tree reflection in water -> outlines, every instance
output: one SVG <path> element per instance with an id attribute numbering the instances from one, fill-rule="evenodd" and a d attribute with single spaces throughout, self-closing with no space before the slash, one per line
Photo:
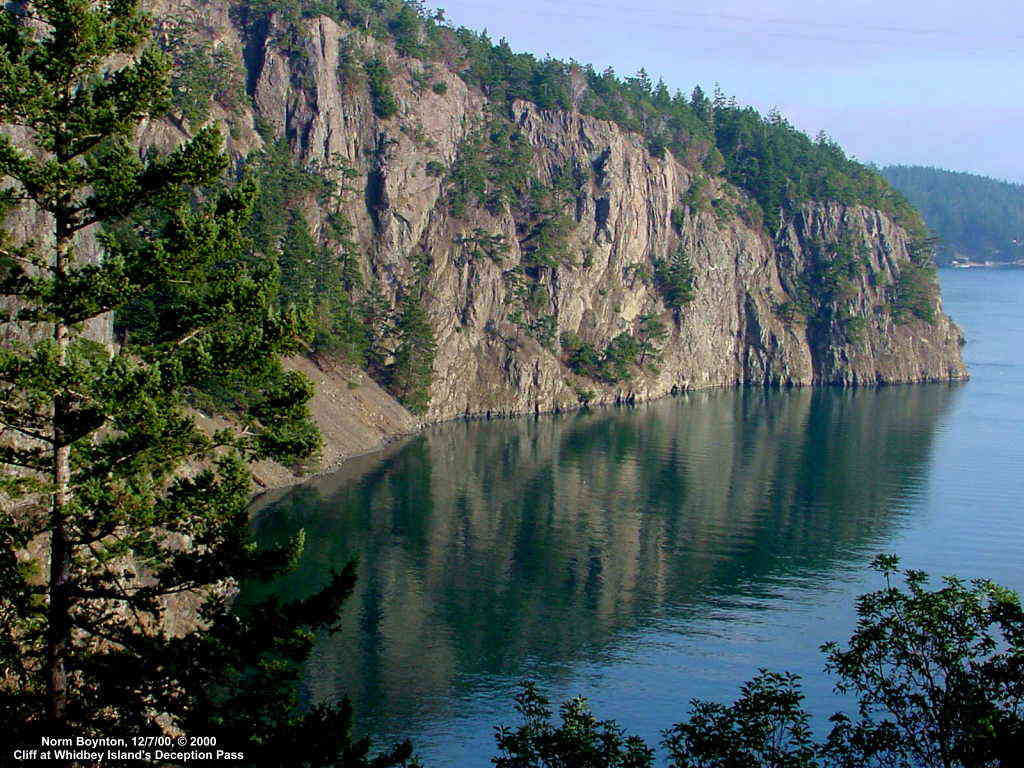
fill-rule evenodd
<path id="1" fill-rule="evenodd" d="M 361 557 L 359 588 L 347 606 L 341 632 L 322 639 L 307 671 L 310 700 L 353 697 L 365 728 L 393 733 L 410 732 L 412 724 L 445 717 L 454 700 L 478 689 L 511 687 L 525 672 L 598 658 L 622 639 L 668 618 L 682 622 L 740 602 L 750 611 L 787 579 L 826 580 L 833 569 L 878 545 L 905 510 L 927 473 L 934 430 L 958 391 L 943 384 L 875 390 L 717 391 L 690 394 L 636 407 L 497 421 L 458 422 L 437 427 L 385 452 L 350 461 L 337 473 L 262 502 L 255 522 L 261 541 L 277 541 L 304 527 L 307 547 L 299 570 L 274 588 L 287 597 L 300 597 L 321 584 L 331 569 L 355 554 Z"/>

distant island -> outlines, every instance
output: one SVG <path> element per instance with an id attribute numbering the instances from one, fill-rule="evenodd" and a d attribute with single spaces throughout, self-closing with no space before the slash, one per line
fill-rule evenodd
<path id="1" fill-rule="evenodd" d="M 966 267 L 1024 267 L 1024 185 L 1006 182 L 979 175 L 928 167 L 895 165 L 881 168 L 881 174 L 921 212 L 927 225 L 941 239 L 936 256 L 939 264 Z"/>

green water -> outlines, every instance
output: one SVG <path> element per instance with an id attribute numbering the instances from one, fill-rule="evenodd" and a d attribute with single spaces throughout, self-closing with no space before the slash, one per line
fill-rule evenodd
<path id="1" fill-rule="evenodd" d="M 488 765 L 495 723 L 515 721 L 510 699 L 518 680 L 531 677 L 552 697 L 586 694 L 599 713 L 656 742 L 659 730 L 684 717 L 690 697 L 729 698 L 760 666 L 802 673 L 813 710 L 824 715 L 839 705 L 821 668 L 820 642 L 847 637 L 853 622 L 851 596 L 877 585 L 864 567 L 877 551 L 898 551 L 907 564 L 935 572 L 984 575 L 1020 588 L 1024 534 L 1019 508 L 1024 460 L 1024 272 L 943 272 L 947 308 L 966 329 L 973 381 L 965 385 L 931 385 L 870 390 L 720 391 L 690 394 L 640 406 L 547 417 L 445 424 L 383 453 L 354 460 L 336 474 L 265 502 L 257 518 L 259 535 L 270 542 L 305 527 L 308 547 L 299 570 L 278 587 L 286 595 L 300 597 L 324 582 L 331 567 L 359 554 L 361 579 L 338 635 L 322 638 L 307 668 L 307 699 L 353 698 L 362 730 L 386 740 L 410 736 L 430 766 Z"/>

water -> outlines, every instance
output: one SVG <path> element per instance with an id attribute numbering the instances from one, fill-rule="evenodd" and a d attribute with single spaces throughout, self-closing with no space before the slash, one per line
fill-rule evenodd
<path id="1" fill-rule="evenodd" d="M 934 573 L 985 576 L 1017 589 L 1024 587 L 1024 523 L 1019 509 L 1024 490 L 1024 271 L 942 271 L 946 307 L 966 331 L 973 380 L 965 385 L 929 385 L 858 391 L 721 391 L 692 394 L 636 407 L 548 417 L 443 425 L 388 451 L 348 463 L 340 472 L 267 501 L 257 520 L 259 535 L 270 542 L 305 527 L 308 547 L 300 568 L 279 589 L 297 597 L 322 584 L 331 567 L 360 554 L 360 582 L 339 634 L 321 640 L 307 669 L 305 694 L 311 701 L 351 696 L 363 730 L 386 742 L 409 736 L 429 766 L 486 766 L 493 751 L 492 725 L 516 722 L 511 700 L 519 680 L 530 677 L 556 701 L 575 694 L 587 695 L 597 713 L 656 743 L 660 730 L 685 717 L 691 697 L 729 699 L 761 667 L 803 674 L 810 708 L 820 718 L 842 706 L 822 670 L 821 642 L 846 639 L 854 622 L 852 598 L 880 584 L 866 566 L 877 552 L 897 552 L 907 565 Z"/>

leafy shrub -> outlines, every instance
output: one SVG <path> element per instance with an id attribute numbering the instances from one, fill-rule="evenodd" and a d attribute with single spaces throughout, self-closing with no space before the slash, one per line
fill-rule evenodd
<path id="1" fill-rule="evenodd" d="M 610 768 L 640 768 L 653 765 L 653 752 L 638 736 L 627 736 L 621 727 L 611 721 L 598 721 L 591 712 L 585 700 L 581 698 L 572 699 L 561 706 L 559 711 L 560 723 L 554 723 L 549 700 L 539 694 L 534 684 L 526 682 L 515 698 L 517 711 L 524 720 L 523 724 L 514 729 L 503 726 L 496 729 L 496 740 L 500 754 L 491 761 L 496 768 L 526 768 L 530 766 L 578 766 L 584 768 L 603 766 Z M 593 393 L 579 392 L 578 397 L 584 406 L 593 397 Z"/>
<path id="2" fill-rule="evenodd" d="M 701 211 L 706 210 L 708 204 L 707 191 L 707 179 L 702 176 L 695 176 L 689 187 L 680 200 L 684 205 L 688 206 L 696 211 Z"/>
<path id="3" fill-rule="evenodd" d="M 364 64 L 361 51 L 356 46 L 350 36 L 339 42 L 339 46 L 336 73 L 339 83 L 344 85 L 348 84 L 354 86 L 365 73 Z"/>
<path id="4" fill-rule="evenodd" d="M 857 599 L 858 624 L 845 649 L 832 642 L 821 647 L 827 658 L 826 670 L 837 677 L 836 691 L 857 697 L 856 715 L 834 714 L 826 738 L 815 740 L 797 675 L 762 670 L 741 688 L 739 699 L 730 704 L 694 699 L 688 718 L 664 731 L 662 744 L 674 768 L 998 768 L 1018 765 L 1024 736 L 1024 615 L 1018 595 L 989 581 L 946 578 L 938 588 L 930 589 L 927 573 L 899 569 L 896 557 L 880 556 L 873 565 L 884 576 L 885 587 Z M 583 699 L 572 699 L 561 707 L 561 723 L 552 722 L 551 704 L 526 683 L 515 702 L 524 723 L 516 729 L 498 727 L 496 736 L 499 753 L 493 764 L 509 768 L 578 766 L 588 768 L 650 768 L 654 754 L 640 738 L 627 736 L 616 722 L 596 720 Z"/>
<path id="5" fill-rule="evenodd" d="M 588 389 L 584 389 L 573 384 L 573 390 L 581 407 L 585 409 L 588 408 L 589 404 L 595 399 L 596 393 L 592 390 Z"/>
<path id="6" fill-rule="evenodd" d="M 556 318 L 552 315 L 542 315 L 530 323 L 527 328 L 527 332 L 544 347 L 550 350 L 554 349 L 557 331 L 557 323 Z"/>
<path id="7" fill-rule="evenodd" d="M 482 257 L 486 257 L 500 264 L 509 247 L 503 234 L 499 233 L 491 234 L 484 229 L 476 228 L 470 236 L 456 238 L 455 243 L 463 246 L 471 259 Z"/>
<path id="8" fill-rule="evenodd" d="M 524 260 L 527 265 L 533 267 L 554 267 L 571 261 L 568 251 L 568 240 L 573 230 L 573 221 L 565 214 L 551 216 L 538 223 L 524 245 Z"/>
<path id="9" fill-rule="evenodd" d="M 862 341 L 868 325 L 866 318 L 855 316 L 851 316 L 846 318 L 843 324 L 843 331 L 848 343 L 856 344 Z"/>
<path id="10" fill-rule="evenodd" d="M 716 198 L 711 201 L 712 209 L 719 221 L 724 221 L 734 216 L 736 211 L 734 204 L 729 200 L 725 198 Z"/>
<path id="11" fill-rule="evenodd" d="M 426 67 L 420 70 L 413 69 L 410 75 L 413 89 L 417 95 L 422 94 L 432 80 L 433 73 L 431 68 Z"/>
<path id="12" fill-rule="evenodd" d="M 646 263 L 640 262 L 636 262 L 625 266 L 622 270 L 623 280 L 631 280 L 640 281 L 641 283 L 650 281 L 653 276 Z"/>
<path id="13" fill-rule="evenodd" d="M 667 148 L 667 139 L 659 133 L 648 138 L 647 143 L 647 149 L 649 154 L 653 157 L 659 159 L 665 159 Z"/>
<path id="14" fill-rule="evenodd" d="M 677 724 L 665 732 L 663 744 L 673 763 L 680 768 L 713 768 L 719 766 L 743 766 L 747 768 L 817 768 L 817 750 L 809 725 L 809 716 L 802 707 L 804 697 L 799 688 L 799 679 L 797 675 L 770 673 L 762 669 L 756 677 L 742 686 L 740 698 L 730 705 L 707 701 L 693 701 L 690 720 Z"/>

